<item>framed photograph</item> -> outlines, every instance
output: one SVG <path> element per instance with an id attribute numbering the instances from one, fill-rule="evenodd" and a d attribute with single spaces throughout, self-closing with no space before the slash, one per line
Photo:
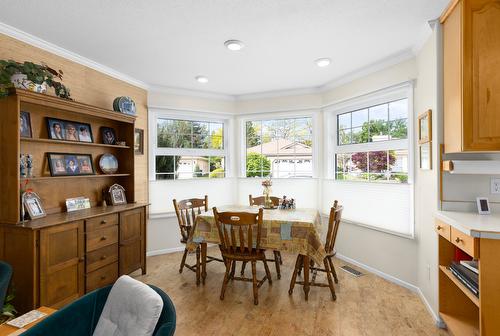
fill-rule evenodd
<path id="1" fill-rule="evenodd" d="M 89 154 L 81 154 L 59 153 L 47 153 L 48 164 L 51 176 L 67 176 L 90 175 L 95 175 L 95 169 L 94 171 L 92 156 Z"/>
<path id="2" fill-rule="evenodd" d="M 106 174 L 114 174 L 118 169 L 118 161 L 116 157 L 112 154 L 106 153 L 101 156 L 99 160 L 99 166 L 102 172 Z"/>
<path id="3" fill-rule="evenodd" d="M 432 149 L 431 142 L 428 142 L 423 144 L 419 145 L 419 165 L 420 169 L 425 170 L 431 170 L 432 168 Z"/>
<path id="4" fill-rule="evenodd" d="M 142 129 L 137 129 L 136 127 L 135 131 L 134 144 L 134 153 L 137 155 L 143 155 L 144 153 L 144 130 Z"/>
<path id="5" fill-rule="evenodd" d="M 114 129 L 113 128 L 105 127 L 101 127 L 102 143 L 104 144 L 115 145 L 116 143 L 116 134 Z"/>
<path id="6" fill-rule="evenodd" d="M 29 215 L 30 219 L 34 219 L 39 218 L 46 216 L 46 213 L 44 209 L 40 198 L 36 193 L 32 192 L 26 192 L 22 195 L 23 205 L 25 209 Z"/>
<path id="7" fill-rule="evenodd" d="M 66 120 L 51 118 L 47 118 L 47 130 L 49 139 L 56 140 L 61 140 L 92 143 L 93 141 L 93 137 L 91 128 L 91 124 L 70 121 Z"/>
<path id="8" fill-rule="evenodd" d="M 478 212 L 481 216 L 482 215 L 490 214 L 490 207 L 488 198 L 484 197 L 477 197 L 476 201 L 477 203 Z"/>
<path id="9" fill-rule="evenodd" d="M 432 141 L 432 110 L 429 110 L 424 113 L 420 114 L 418 117 L 418 143 L 421 144 L 426 143 Z"/>
<path id="10" fill-rule="evenodd" d="M 75 197 L 77 198 L 72 198 L 66 199 L 66 202 L 67 212 L 71 212 L 79 210 L 87 209 L 91 208 L 91 206 L 89 198 L 81 197 Z"/>
<path id="11" fill-rule="evenodd" d="M 30 113 L 25 111 L 21 111 L 20 114 L 20 137 L 27 138 L 32 138 L 32 133 L 31 124 Z"/>
<path id="12" fill-rule="evenodd" d="M 127 204 L 125 192 L 125 190 L 121 185 L 117 184 L 113 184 L 109 189 L 109 197 L 112 205 L 118 205 Z"/>

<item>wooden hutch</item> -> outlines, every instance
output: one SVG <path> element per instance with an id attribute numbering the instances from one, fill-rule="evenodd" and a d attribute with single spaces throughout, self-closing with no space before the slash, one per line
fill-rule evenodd
<path id="1" fill-rule="evenodd" d="M 146 273 L 145 249 L 147 204 L 136 204 L 134 192 L 134 129 L 135 117 L 117 112 L 51 96 L 23 90 L 12 90 L 8 97 L 0 99 L 0 154 L 0 258 L 13 266 L 13 278 L 11 284 L 16 296 L 14 304 L 20 313 L 40 306 L 61 307 L 89 291 L 114 282 L 119 275 L 127 274 L 139 269 Z M 91 154 L 96 175 L 65 176 L 51 177 L 47 157 L 48 152 Z M 47 117 L 91 124 L 94 141 L 90 143 L 59 140 L 50 140 L 46 124 Z M 20 193 L 25 186 L 40 195 L 47 216 L 39 219 L 21 221 Z M 116 183 L 125 187 L 128 204 L 103 207 L 101 190 Z M 105 174 L 100 171 L 98 163 L 100 155 L 111 152 L 119 161 L 119 170 L 114 174 Z M 88 197 L 91 202 L 91 208 L 70 213 L 66 212 L 65 199 L 81 196 Z M 33 177 L 26 179 L 20 176 L 20 154 L 31 154 L 33 158 Z M 100 132 L 100 127 L 110 127 L 115 130 L 117 139 L 126 142 L 125 146 L 103 144 Z M 30 114 L 32 134 L 31 138 L 20 137 L 20 114 L 22 110 Z"/>

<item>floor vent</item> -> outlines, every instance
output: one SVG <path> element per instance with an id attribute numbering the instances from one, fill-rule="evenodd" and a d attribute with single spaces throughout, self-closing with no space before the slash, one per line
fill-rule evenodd
<path id="1" fill-rule="evenodd" d="M 345 265 L 341 267 L 341 269 L 350 274 L 356 277 L 359 277 L 363 275 L 361 272 L 349 266 Z"/>

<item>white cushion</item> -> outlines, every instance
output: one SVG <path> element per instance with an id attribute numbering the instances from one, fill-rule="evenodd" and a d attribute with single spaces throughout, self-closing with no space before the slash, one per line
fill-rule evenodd
<path id="1" fill-rule="evenodd" d="M 152 335 L 163 308 L 163 302 L 161 296 L 149 286 L 126 275 L 122 275 L 114 284 L 110 292 L 94 332 L 92 336 L 148 336 Z"/>

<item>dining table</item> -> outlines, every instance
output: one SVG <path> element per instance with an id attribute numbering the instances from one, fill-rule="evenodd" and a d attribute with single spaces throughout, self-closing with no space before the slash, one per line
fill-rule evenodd
<path id="1" fill-rule="evenodd" d="M 309 267 L 311 258 L 317 264 L 322 264 L 326 254 L 321 238 L 321 217 L 318 209 L 285 209 L 276 208 L 272 209 L 264 209 L 260 245 L 262 249 L 274 250 L 303 255 L 303 272 L 304 284 L 303 289 L 307 301 L 309 291 Z M 201 256 L 201 268 L 197 272 L 197 284 L 201 278 L 203 285 L 207 276 L 206 270 L 207 256 L 207 244 L 220 244 L 218 229 L 215 223 L 213 211 L 209 210 L 198 215 L 193 226 L 188 243 L 188 249 L 194 251 L 200 244 Z M 251 212 L 256 214 L 259 210 L 259 206 L 226 205 L 217 208 L 217 212 Z"/>

